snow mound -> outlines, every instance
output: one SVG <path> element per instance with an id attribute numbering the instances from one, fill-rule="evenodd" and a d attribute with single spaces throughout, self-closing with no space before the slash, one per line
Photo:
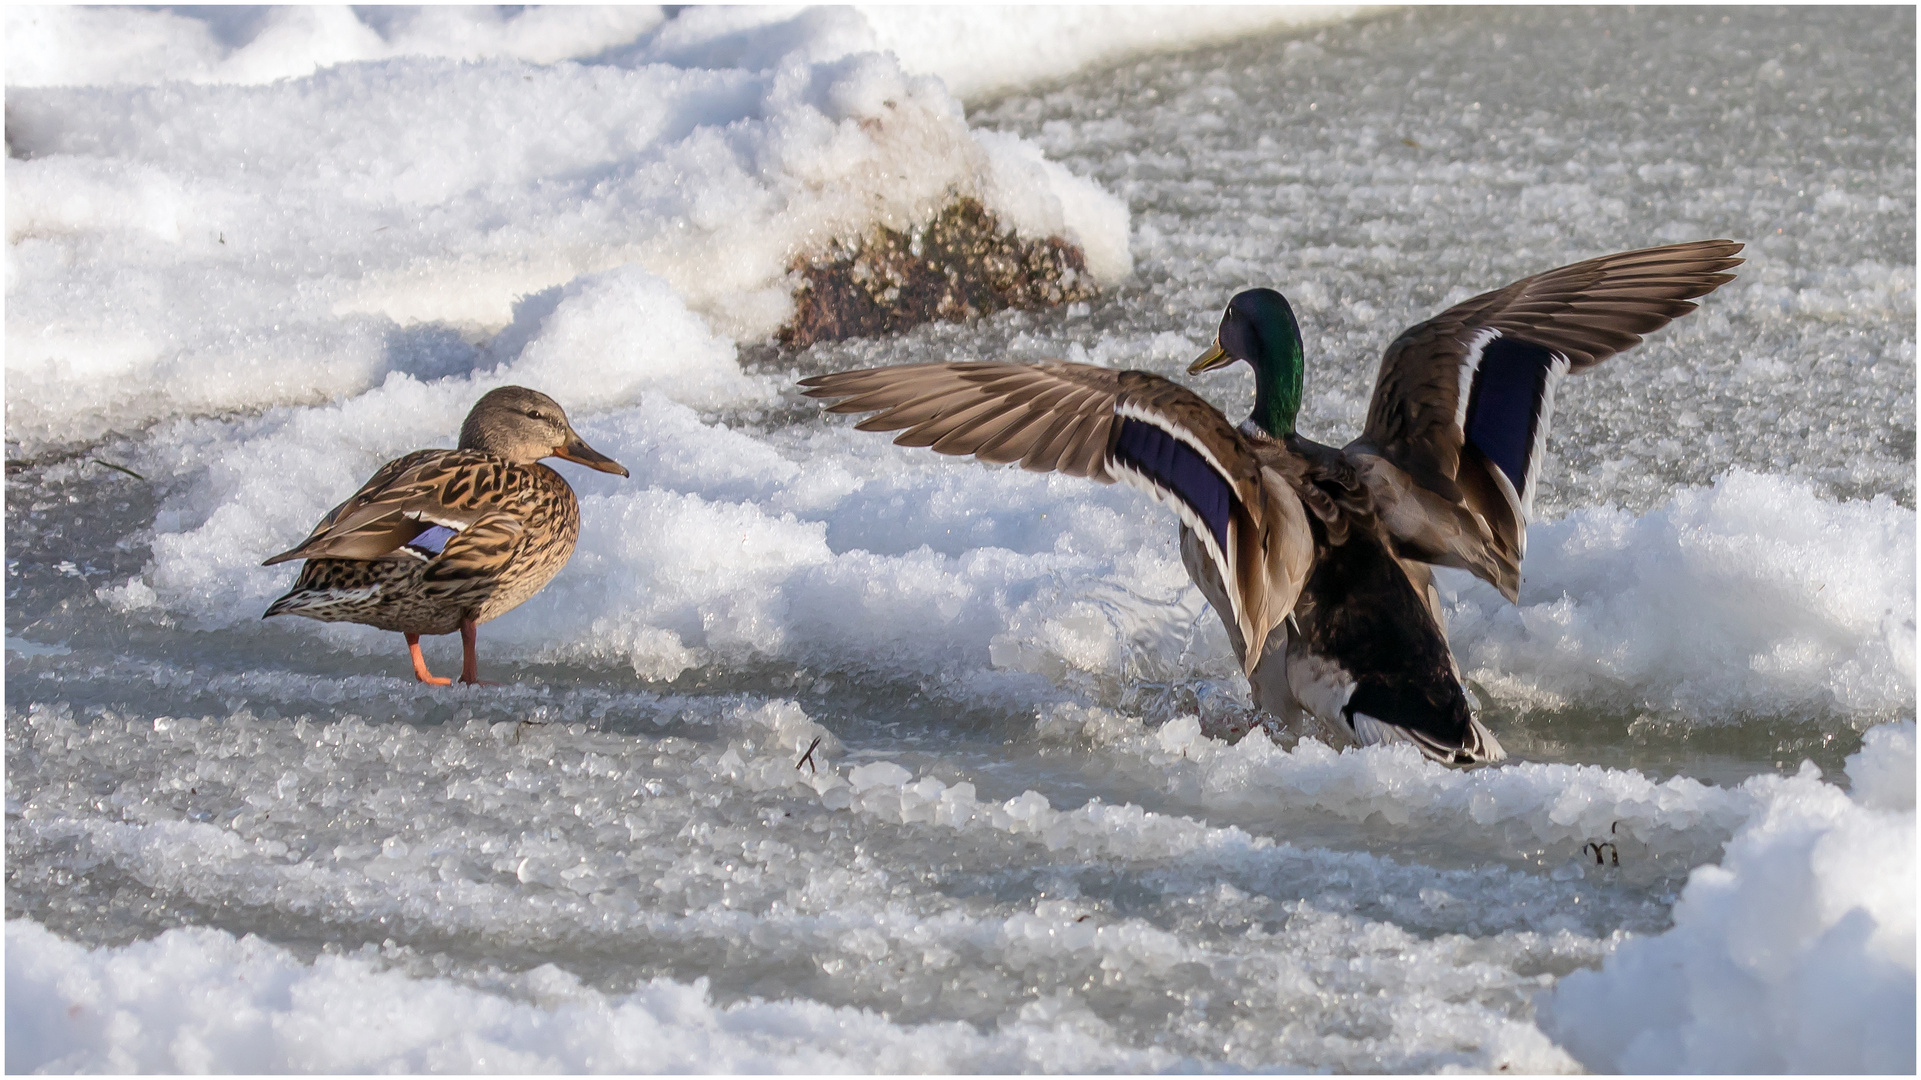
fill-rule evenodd
<path id="1" fill-rule="evenodd" d="M 1916 1062 L 1914 724 L 1910 721 L 1875 729 L 1846 766 L 1856 788 L 1854 798 L 1808 774 L 1778 781 L 1765 808 L 1734 836 L 1721 863 L 1696 869 L 1675 908 L 1673 930 L 1655 937 L 1629 938 L 1595 971 L 1570 973 L 1542 1003 L 1542 1026 L 1590 1069 L 1634 1073 L 1708 1072 L 1913 1073 Z"/>
<path id="2" fill-rule="evenodd" d="M 370 946 L 350 955 L 322 955 L 312 965 L 259 938 L 200 928 L 175 929 L 123 948 L 86 949 L 22 918 L 6 923 L 8 1072 L 466 1073 L 663 1072 L 911 1073 L 1117 1070 L 1137 1072 L 1178 1067 L 1182 1060 L 1165 1050 L 1124 1048 L 1042 1007 L 985 1035 L 964 1021 L 901 1026 L 870 1010 L 790 1000 L 715 1006 L 702 979 L 689 984 L 658 978 L 627 994 L 603 994 L 549 963 L 481 989 L 444 978 L 410 978 Z"/>
<path id="3" fill-rule="evenodd" d="M 1353 5 L 1197 8 L 1164 6 L 1021 8 L 983 6 L 782 8 L 778 7 L 691 7 L 669 15 L 654 6 L 339 8 L 330 7 L 204 8 L 180 11 L 18 5 L 7 13 L 7 81 L 13 87 L 150 84 L 165 82 L 255 84 L 296 77 L 344 63 L 414 57 L 472 60 L 508 58 L 546 65 L 568 60 L 706 67 L 762 67 L 801 46 L 811 60 L 833 59 L 855 52 L 890 51 L 910 73 L 939 76 L 954 95 L 967 99 L 1064 78 L 1094 66 L 1140 55 L 1222 43 L 1246 35 L 1325 24 L 1352 17 L 1364 10 Z"/>
<path id="4" fill-rule="evenodd" d="M 622 265 L 663 277 L 685 304 L 733 341 L 764 341 L 791 313 L 793 263 L 872 230 L 920 225 L 958 198 L 977 198 L 1002 224 L 1030 238 L 1059 237 L 1081 248 L 1094 280 L 1111 285 L 1132 272 L 1127 204 L 1013 136 L 969 130 L 958 95 L 1056 78 L 1100 61 L 1343 17 L 1353 9 L 1102 10 L 693 8 L 665 20 L 659 8 L 405 9 L 287 8 L 166 10 L 30 7 L 9 9 L 7 436 L 24 453 L 130 431 L 163 419 L 338 399 L 371 388 L 396 371 L 424 377 L 463 372 L 519 299 Z"/>
<path id="5" fill-rule="evenodd" d="M 1515 607 L 1463 572 L 1441 571 L 1459 590 L 1449 612 L 1449 634 L 1466 674 L 1500 693 L 1557 704 L 1573 700 L 1676 712 L 1690 718 L 1820 711 L 1887 715 L 1914 708 L 1916 515 L 1884 495 L 1863 502 L 1821 499 L 1807 480 L 1735 471 L 1706 488 L 1686 488 L 1645 515 L 1591 507 L 1529 528 L 1521 604 Z"/>
<path id="6" fill-rule="evenodd" d="M 1111 284 L 1130 273 L 1126 204 L 1009 135 L 978 137 L 938 79 L 906 72 L 888 53 L 850 50 L 835 26 L 851 14 L 826 10 L 761 32 L 757 68 L 546 65 L 501 56 L 469 62 L 411 55 L 334 67 L 272 83 L 16 89 L 9 92 L 7 434 L 23 448 L 88 440 L 169 418 L 343 399 L 399 373 L 427 379 L 466 373 L 489 358 L 477 344 L 511 323 L 516 302 L 604 271 L 630 266 L 661 278 L 686 307 L 733 341 L 766 340 L 792 311 L 793 263 L 881 225 L 905 229 L 966 196 L 1031 237 L 1058 236 L 1083 248 L 1094 279 Z"/>
<path id="7" fill-rule="evenodd" d="M 411 56 L 474 60 L 504 57 L 545 64 L 584 58 L 631 42 L 663 21 L 659 7 L 531 7 L 518 10 L 482 7 L 362 8 L 315 6 L 200 8 L 188 12 L 105 7 L 16 5 L 8 8 L 6 70 L 8 87 L 151 84 L 169 82 L 257 84 L 304 76 L 337 64 Z"/>
<path id="8" fill-rule="evenodd" d="M 1225 6 L 1209 7 L 1151 5 L 1131 6 L 862 5 L 843 9 L 813 8 L 796 15 L 782 8 L 702 7 L 686 10 L 632 50 L 632 58 L 710 66 L 753 66 L 765 52 L 769 29 L 832 19 L 838 32 L 837 47 L 851 51 L 888 51 L 897 57 L 906 71 L 939 76 L 951 92 L 965 101 L 1062 80 L 1090 68 L 1150 53 L 1196 48 L 1255 34 L 1320 25 L 1354 17 L 1366 9 L 1350 5 Z"/>

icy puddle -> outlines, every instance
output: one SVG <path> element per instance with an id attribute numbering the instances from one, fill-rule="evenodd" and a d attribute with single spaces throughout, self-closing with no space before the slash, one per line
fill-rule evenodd
<path id="1" fill-rule="evenodd" d="M 10 90 L 6 682 L 8 1070 L 94 1071 L 1911 1071 L 1914 1065 L 1914 12 L 1791 10 L 1414 10 L 1265 33 L 1228 25 L 1195 52 L 1121 59 L 1132 23 L 1107 27 L 1108 65 L 1049 83 L 1053 63 L 963 32 L 837 11 L 482 23 L 452 52 L 438 23 L 393 23 L 365 41 L 290 8 L 245 48 L 207 36 L 192 85 Z M 1343 752 L 1256 729 L 1222 630 L 1181 569 L 1172 517 L 1130 491 L 954 461 L 858 432 L 791 392 L 797 376 L 910 359 L 1054 356 L 1181 375 L 1236 289 L 1272 284 L 1295 301 L 1310 352 L 1303 431 L 1337 443 L 1360 429 L 1380 348 L 1402 327 L 1472 292 L 1602 252 L 1714 235 L 1748 242 L 1738 280 L 1636 350 L 1563 385 L 1518 608 L 1463 574 L 1442 572 L 1452 643 L 1510 763 L 1450 772 L 1404 748 Z M 480 632 L 484 688 L 415 685 L 398 634 L 258 616 L 292 574 L 260 567 L 387 457 L 449 440 L 475 396 L 504 381 L 549 391 L 631 480 L 559 466 L 582 498 L 581 546 L 552 587 Z M 914 214 L 966 184 L 999 213 L 1082 242 L 1106 287 L 1098 302 L 782 353 L 767 347 L 793 237 Z M 967 107 L 921 73 L 962 67 L 969 47 L 1019 70 L 964 86 Z M 1191 383 L 1239 419 L 1252 381 L 1239 370 Z M 145 13 L 116 33 L 191 36 L 185 17 Z M 427 645 L 437 671 L 459 662 L 448 638 Z"/>

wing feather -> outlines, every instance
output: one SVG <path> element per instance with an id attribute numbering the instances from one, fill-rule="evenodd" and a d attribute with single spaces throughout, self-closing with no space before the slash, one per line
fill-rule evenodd
<path id="1" fill-rule="evenodd" d="M 923 364 L 820 375 L 801 381 L 806 395 L 837 401 L 829 409 L 841 413 L 876 411 L 855 425 L 860 430 L 899 431 L 895 443 L 1022 466 L 1031 471 L 1058 471 L 1103 482 L 1121 479 L 1172 505 L 1203 547 L 1215 578 L 1228 583 L 1229 618 L 1243 641 L 1256 643 L 1243 660 L 1251 670 L 1270 631 L 1292 609 L 1313 543 L 1300 498 L 1291 487 L 1301 469 L 1286 469 L 1288 480 L 1263 471 L 1261 454 L 1287 454 L 1274 446 L 1258 450 L 1217 410 L 1189 390 L 1154 374 L 1064 363 L 1024 364 L 972 362 L 961 364 Z"/>
<path id="2" fill-rule="evenodd" d="M 424 580 L 440 582 L 499 577 L 526 531 L 525 525 L 512 514 L 496 511 L 485 514 L 449 539 L 439 556 L 431 560 L 423 575 Z"/>
<path id="3" fill-rule="evenodd" d="M 1026 399 L 1027 408 L 1011 414 L 1013 422 L 1000 431 L 986 438 L 974 452 L 981 460 L 997 464 L 1009 464 L 1021 461 L 1033 448 L 1035 436 L 1052 424 L 1052 407 L 1073 392 L 1067 388 L 1052 388 Z"/>
<path id="4" fill-rule="evenodd" d="M 1529 507 L 1551 414 L 1554 388 L 1562 375 L 1594 366 L 1697 307 L 1692 301 L 1730 281 L 1743 245 L 1727 240 L 1708 240 L 1619 253 L 1560 267 L 1469 299 L 1403 332 L 1384 353 L 1363 435 L 1347 448 L 1350 454 L 1379 456 L 1400 472 L 1391 485 L 1378 469 L 1366 472 L 1380 502 L 1420 503 L 1419 511 L 1383 515 L 1405 547 L 1427 561 L 1465 567 L 1515 597 Z M 1388 491 L 1404 481 L 1423 492 Z"/>
<path id="5" fill-rule="evenodd" d="M 467 450 L 424 450 L 386 463 L 358 492 L 326 514 L 302 543 L 265 561 L 263 565 L 313 558 L 375 559 L 392 552 L 433 526 L 442 526 L 462 532 L 489 511 L 500 495 L 500 482 L 485 483 L 482 473 L 499 470 L 504 463 L 491 455 Z"/>
<path id="6" fill-rule="evenodd" d="M 1067 455 L 1072 438 L 1079 432 L 1082 410 L 1089 408 L 1112 408 L 1112 398 L 1104 399 L 1090 390 L 1075 390 L 1053 408 L 1056 418 L 1037 441 L 1033 450 L 1023 458 L 1023 467 L 1031 471 L 1055 471 Z"/>

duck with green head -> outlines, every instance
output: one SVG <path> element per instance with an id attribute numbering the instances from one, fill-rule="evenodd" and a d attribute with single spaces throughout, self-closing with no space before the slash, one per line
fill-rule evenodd
<path id="1" fill-rule="evenodd" d="M 1306 439 L 1295 430 L 1305 382 L 1300 328 L 1284 296 L 1271 289 L 1249 289 L 1230 300 L 1213 346 L 1189 367 L 1193 375 L 1245 361 L 1255 370 L 1255 409 L 1238 427 L 1192 391 L 1155 374 L 1066 363 L 933 363 L 843 372 L 802 380 L 805 394 L 837 401 L 830 412 L 871 413 L 857 428 L 900 432 L 899 444 L 1135 486 L 1177 511 L 1185 566 L 1222 619 L 1259 707 L 1289 721 L 1304 712 L 1363 745 L 1405 741 L 1439 762 L 1468 765 L 1502 759 L 1505 751 L 1474 715 L 1447 642 L 1430 566 L 1466 568 L 1518 601 L 1519 565 L 1559 378 L 1593 366 L 1694 308 L 1693 301 L 1730 280 L 1740 243 L 1711 240 L 1619 253 L 1548 271 L 1467 300 L 1401 333 L 1386 349 L 1361 437 L 1339 448 Z"/>

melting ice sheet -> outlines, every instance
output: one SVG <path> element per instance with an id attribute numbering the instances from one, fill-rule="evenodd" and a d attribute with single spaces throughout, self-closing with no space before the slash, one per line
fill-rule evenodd
<path id="1" fill-rule="evenodd" d="M 179 13 L 76 8 L 9 14 L 7 803 L 9 1070 L 1401 1070 L 1913 1069 L 1914 958 L 1913 110 L 1912 11 L 1410 11 L 1256 35 L 1252 8 L 1166 19 L 1098 12 L 1055 34 L 1028 13 L 762 9 Z M 1217 622 L 1181 569 L 1171 521 L 1131 491 L 936 458 L 826 420 L 790 387 L 800 374 L 911 359 L 1054 356 L 1175 373 L 1205 345 L 1221 301 L 1248 284 L 1282 287 L 1303 317 L 1311 360 L 1304 430 L 1335 442 L 1359 428 L 1380 347 L 1438 306 L 1529 272 L 1609 250 L 1717 234 L 1750 242 L 1739 280 L 1637 350 L 1563 386 L 1518 607 L 1463 574 L 1441 576 L 1452 642 L 1512 765 L 1462 774 L 1396 749 L 1336 752 L 1313 740 L 1217 737 L 1246 718 L 1246 695 Z M 549 589 L 481 632 L 491 689 L 416 686 L 392 634 L 257 616 L 291 575 L 261 566 L 390 456 L 450 440 L 475 397 L 506 381 L 550 392 L 631 479 L 563 468 L 583 501 L 580 548 Z M 788 258 L 819 238 L 914 219 L 964 191 L 1027 230 L 1075 237 L 1107 288 L 1100 302 L 780 355 L 761 343 L 786 310 Z M 1249 390 L 1240 373 L 1197 385 L 1237 416 Z"/>

